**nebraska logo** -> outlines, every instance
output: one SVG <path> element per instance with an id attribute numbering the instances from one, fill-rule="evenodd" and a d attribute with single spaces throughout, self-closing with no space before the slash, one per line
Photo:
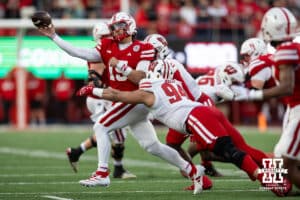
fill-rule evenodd
<path id="1" fill-rule="evenodd" d="M 283 183 L 283 174 L 287 174 L 288 172 L 288 170 L 283 168 L 283 159 L 279 158 L 271 159 L 273 158 L 269 158 L 267 159 L 263 159 L 263 168 L 261 169 L 259 169 L 259 173 L 263 173 L 262 182 L 265 183 Z"/>

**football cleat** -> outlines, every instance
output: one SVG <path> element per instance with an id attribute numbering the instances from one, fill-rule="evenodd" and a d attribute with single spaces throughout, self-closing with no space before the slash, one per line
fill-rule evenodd
<path id="1" fill-rule="evenodd" d="M 72 168 L 75 173 L 78 171 L 77 168 L 77 164 L 79 160 L 80 155 L 81 155 L 76 149 L 72 148 L 70 148 L 70 147 L 66 149 L 66 153 L 70 164 Z"/>
<path id="2" fill-rule="evenodd" d="M 110 185 L 110 181 L 109 174 L 108 172 L 104 172 L 96 171 L 90 178 L 83 180 L 81 180 L 79 181 L 80 185 L 87 187 L 93 187 L 97 186 L 108 187 Z"/>
<path id="3" fill-rule="evenodd" d="M 211 180 L 206 176 L 204 174 L 203 179 L 203 190 L 208 190 L 212 188 L 213 184 Z M 184 189 L 184 190 L 193 191 L 194 189 L 194 184 L 189 186 L 185 188 Z"/>
<path id="4" fill-rule="evenodd" d="M 133 179 L 137 178 L 136 175 L 135 175 L 124 169 L 122 165 L 120 166 L 115 166 L 114 169 L 113 176 L 114 178 L 129 179 Z"/>
<path id="5" fill-rule="evenodd" d="M 194 174 L 192 179 L 193 181 L 194 188 L 193 193 L 194 195 L 202 192 L 203 188 L 203 177 L 205 168 L 203 166 L 199 165 L 197 165 L 196 168 L 197 170 L 195 174 Z"/>

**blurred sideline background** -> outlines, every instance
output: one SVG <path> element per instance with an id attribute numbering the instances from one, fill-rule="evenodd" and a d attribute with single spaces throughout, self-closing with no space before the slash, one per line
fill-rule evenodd
<path id="1" fill-rule="evenodd" d="M 205 74 L 209 69 L 228 61 L 239 61 L 239 47 L 245 39 L 257 36 L 263 14 L 272 6 L 281 6 L 286 7 L 292 11 L 299 20 L 300 14 L 300 0 L 200 0 L 119 0 L 114 1 L 108 0 L 1 0 L 0 4 L 0 125 L 21 129 L 37 126 L 75 124 L 79 125 L 90 124 L 89 115 L 85 105 L 85 98 L 75 97 L 75 91 L 83 85 L 87 76 L 87 69 L 86 62 L 69 56 L 57 47 L 47 38 L 39 35 L 29 19 L 32 13 L 37 10 L 47 10 L 52 17 L 58 33 L 75 46 L 88 47 L 94 47 L 91 31 L 93 26 L 100 20 L 106 21 L 115 13 L 119 11 L 126 11 L 136 18 L 138 29 L 137 39 L 143 40 L 147 34 L 156 33 L 162 34 L 167 38 L 173 56 L 185 65 L 190 73 L 195 77 Z M 252 103 L 242 103 L 232 102 L 224 103 L 218 106 L 235 125 L 259 125 L 260 131 L 265 131 L 268 125 L 280 126 L 283 115 L 284 109 L 278 98 L 266 102 Z"/>

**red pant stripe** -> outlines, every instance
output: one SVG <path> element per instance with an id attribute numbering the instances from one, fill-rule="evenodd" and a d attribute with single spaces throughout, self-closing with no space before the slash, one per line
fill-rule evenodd
<path id="1" fill-rule="evenodd" d="M 288 150 L 288 154 L 289 154 L 291 153 L 296 141 L 298 137 L 300 127 L 300 123 L 299 122 L 293 136 L 292 142 L 289 147 Z M 299 145 L 298 143 L 298 147 L 296 151 L 296 152 L 293 153 L 295 156 L 297 153 L 298 150 L 299 152 Z"/>
<path id="2" fill-rule="evenodd" d="M 119 113 L 108 121 L 104 122 L 103 125 L 107 127 L 109 126 L 120 119 L 120 118 L 124 117 L 127 113 L 135 107 L 135 105 L 131 105 L 129 106 L 121 112 Z"/>

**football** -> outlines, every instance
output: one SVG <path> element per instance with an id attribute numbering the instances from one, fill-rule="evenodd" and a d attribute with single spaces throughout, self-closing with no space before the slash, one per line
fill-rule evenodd
<path id="1" fill-rule="evenodd" d="M 39 28 L 44 27 L 48 27 L 52 24 L 51 17 L 48 12 L 44 11 L 38 11 L 34 13 L 31 17 L 32 21 L 35 26 Z"/>

